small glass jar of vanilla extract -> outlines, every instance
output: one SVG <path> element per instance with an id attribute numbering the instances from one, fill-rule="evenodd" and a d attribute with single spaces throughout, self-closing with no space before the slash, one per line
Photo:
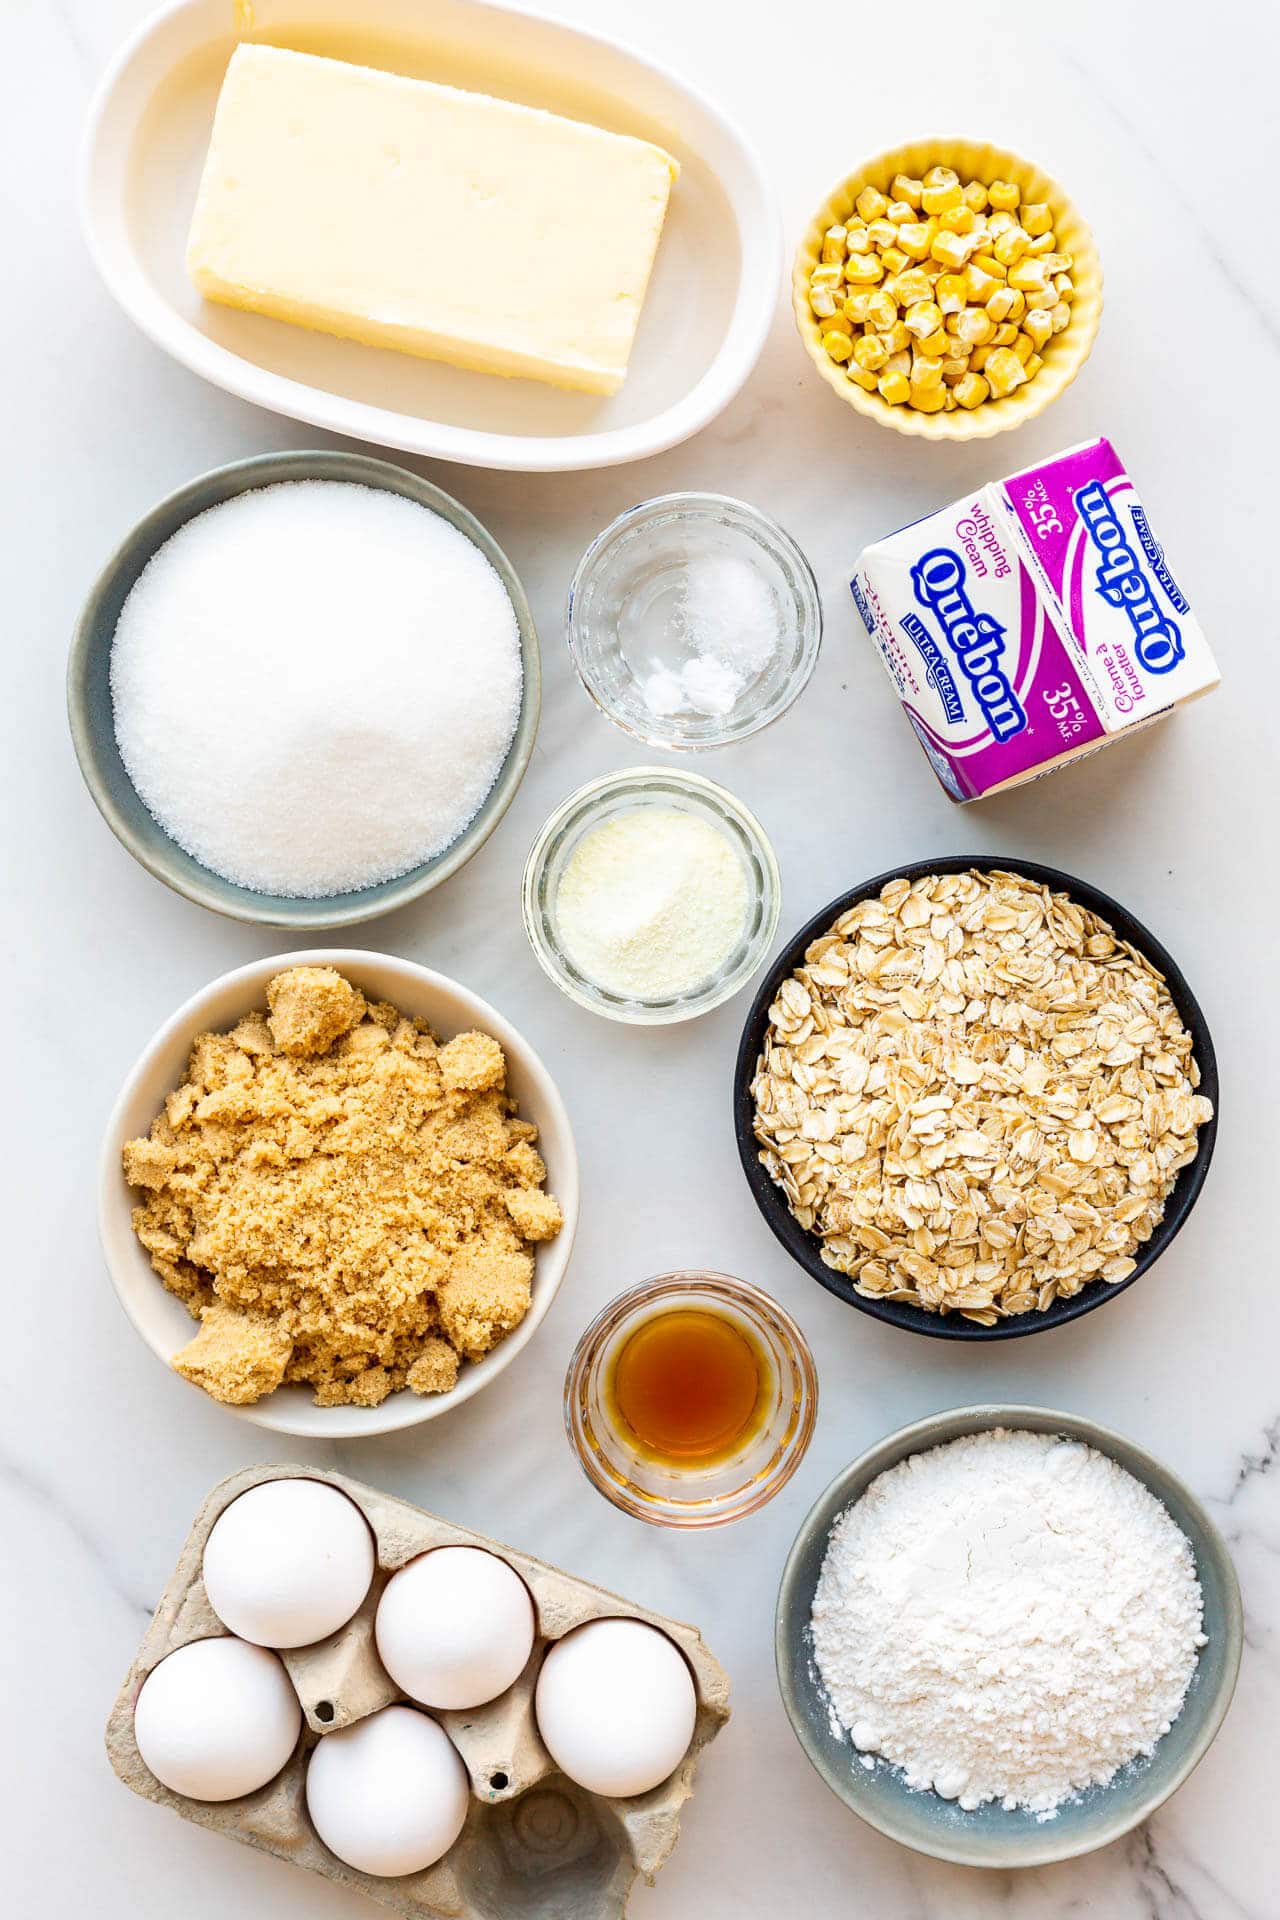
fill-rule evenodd
<path id="1" fill-rule="evenodd" d="M 747 1283 L 718 1272 L 690 1271 L 660 1275 L 620 1295 L 587 1327 L 571 1359 L 565 1386 L 565 1419 L 571 1443 L 591 1483 L 619 1508 L 656 1525 L 705 1528 L 740 1518 L 766 1504 L 794 1473 L 809 1443 L 817 1411 L 817 1375 L 811 1352 L 796 1323 L 774 1299 Z"/>

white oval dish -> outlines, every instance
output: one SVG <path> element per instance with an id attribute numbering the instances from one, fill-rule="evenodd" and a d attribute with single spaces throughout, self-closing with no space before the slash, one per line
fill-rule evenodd
<path id="1" fill-rule="evenodd" d="M 781 224 L 758 159 L 740 134 L 710 103 L 662 68 L 606 39 L 487 0 L 280 0 L 256 0 L 254 37 L 496 94 L 659 142 L 682 163 L 626 381 L 618 394 L 604 399 L 481 374 L 339 339 L 201 300 L 184 271 L 185 241 L 221 78 L 236 41 L 232 0 L 175 0 L 143 23 L 110 64 L 91 105 L 82 154 L 80 192 L 84 229 L 98 270 L 121 307 L 156 344 L 212 384 L 279 414 L 384 446 L 467 464 L 530 471 L 590 468 L 640 459 L 681 442 L 713 419 L 739 390 L 758 358 L 775 310 L 781 274 Z"/>
<path id="2" fill-rule="evenodd" d="M 99 1232 L 108 1269 L 120 1303 L 139 1334 L 166 1365 L 193 1336 L 196 1324 L 180 1301 L 166 1291 L 132 1229 L 133 1193 L 123 1177 L 121 1154 L 125 1142 L 146 1133 L 184 1071 L 192 1042 L 201 1031 L 230 1029 L 245 1013 L 265 1005 L 267 981 L 283 967 L 330 964 L 373 998 L 387 1000 L 407 1014 L 424 1017 L 445 1039 L 476 1026 L 498 1039 L 508 1059 L 508 1085 L 522 1116 L 539 1126 L 538 1148 L 547 1166 L 547 1189 L 560 1202 L 564 1223 L 558 1237 L 536 1249 L 532 1304 L 522 1322 L 479 1362 L 465 1363 L 457 1386 L 447 1394 L 423 1396 L 401 1389 L 375 1408 L 315 1406 L 305 1385 L 284 1385 L 254 1405 L 222 1409 L 266 1429 L 317 1438 L 344 1439 L 399 1430 L 436 1417 L 482 1390 L 521 1353 L 547 1314 L 567 1268 L 577 1223 L 579 1199 L 578 1162 L 569 1120 L 555 1083 L 533 1048 L 494 1008 L 454 980 L 405 960 L 365 950 L 321 949 L 277 954 L 218 977 L 184 1003 L 150 1040 L 126 1079 L 107 1124 L 99 1164 Z"/>

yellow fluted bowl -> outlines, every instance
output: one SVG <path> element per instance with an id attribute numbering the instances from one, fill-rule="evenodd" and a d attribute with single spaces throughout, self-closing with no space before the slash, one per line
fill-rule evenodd
<path id="1" fill-rule="evenodd" d="M 1041 414 L 1071 383 L 1089 355 L 1098 328 L 1102 305 L 1102 271 L 1088 224 L 1059 185 L 1030 161 L 989 143 L 939 136 L 908 143 L 869 159 L 839 183 L 816 213 L 797 250 L 792 285 L 794 314 L 802 338 L 817 371 L 834 392 L 857 411 L 897 431 L 930 439 L 954 441 L 989 437 Z M 809 306 L 809 277 L 819 261 L 825 232 L 831 225 L 845 223 L 861 190 L 869 185 L 887 194 L 893 177 L 901 172 L 916 179 L 938 164 L 952 168 L 963 182 L 1006 180 L 1017 184 L 1023 201 L 1049 204 L 1060 249 L 1073 255 L 1074 295 L 1070 325 L 1044 344 L 1042 367 L 1034 377 L 1005 397 L 987 401 L 975 409 L 925 414 L 906 404 L 891 406 L 877 393 L 861 389 L 823 349 L 820 324 Z"/>

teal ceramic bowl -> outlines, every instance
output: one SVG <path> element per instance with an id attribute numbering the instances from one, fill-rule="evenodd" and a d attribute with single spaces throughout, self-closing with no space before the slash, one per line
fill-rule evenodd
<path id="1" fill-rule="evenodd" d="M 1242 1613 L 1237 1579 L 1225 1543 L 1201 1503 L 1175 1475 L 1131 1440 L 1075 1415 L 1025 1406 L 980 1405 L 939 1413 L 889 1435 L 842 1471 L 816 1502 L 802 1525 L 785 1567 L 777 1605 L 775 1647 L 779 1687 L 794 1730 L 815 1770 L 846 1806 L 885 1835 L 916 1851 L 961 1865 L 1000 1869 L 1039 1866 L 1082 1855 L 1116 1840 L 1144 1821 L 1185 1781 L 1210 1746 L 1230 1705 L 1242 1648 Z M 1204 1601 L 1206 1640 L 1180 1716 L 1149 1758 L 1123 1768 L 1106 1787 L 1091 1789 L 1062 1805 L 1050 1819 L 990 1803 L 968 1813 L 933 1792 L 907 1789 L 900 1771 L 879 1760 L 867 1769 L 846 1734 L 836 1732 L 812 1656 L 810 1621 L 813 1598 L 831 1527 L 878 1475 L 915 1453 L 997 1426 L 1069 1436 L 1111 1457 L 1155 1493 L 1192 1544 Z"/>
<path id="2" fill-rule="evenodd" d="M 209 471 L 161 501 L 129 534 L 102 571 L 79 618 L 69 657 L 67 688 L 68 716 L 78 762 L 92 797 L 116 837 L 150 873 L 177 892 L 207 908 L 233 918 L 298 931 L 360 923 L 404 905 L 437 886 L 469 860 L 493 831 L 515 795 L 531 754 L 540 710 L 540 660 L 537 634 L 523 588 L 501 548 L 475 518 L 451 496 L 405 469 L 367 456 L 348 452 L 305 451 L 257 456 Z M 132 786 L 116 744 L 109 681 L 111 645 L 121 609 L 139 575 L 156 550 L 193 516 L 244 491 L 281 482 L 314 479 L 356 483 L 397 493 L 435 512 L 467 536 L 494 566 L 514 606 L 519 627 L 523 666 L 523 696 L 515 733 L 497 780 L 473 820 L 452 844 L 431 860 L 377 886 L 323 898 L 298 898 L 258 893 L 232 883 L 198 863 L 166 834 Z"/>

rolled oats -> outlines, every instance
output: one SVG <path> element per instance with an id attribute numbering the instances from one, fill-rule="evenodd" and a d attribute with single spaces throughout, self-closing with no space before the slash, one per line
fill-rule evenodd
<path id="1" fill-rule="evenodd" d="M 1136 1254 L 1159 1222 L 1179 1171 L 1196 1157 L 1198 1128 L 1212 1117 L 1212 1104 L 1200 1094 L 1193 1044 L 1161 976 L 1148 960 L 1091 911 L 1021 874 L 976 871 L 896 880 L 843 914 L 778 990 L 753 1084 L 760 1158 L 799 1223 L 822 1240 L 821 1258 L 863 1294 L 961 1314 L 980 1325 L 1047 1307 L 1098 1278 L 1115 1285 L 1134 1271 Z"/>

